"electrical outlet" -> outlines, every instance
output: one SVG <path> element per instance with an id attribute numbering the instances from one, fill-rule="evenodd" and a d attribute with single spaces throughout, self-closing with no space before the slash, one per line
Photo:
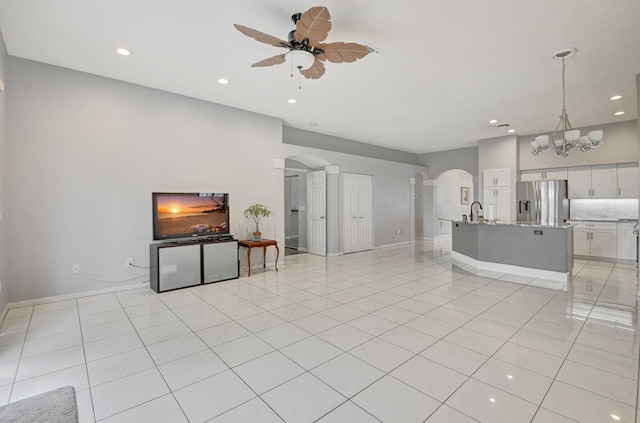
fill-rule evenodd
<path id="1" fill-rule="evenodd" d="M 127 258 L 126 261 L 126 266 L 129 267 L 133 266 L 134 262 L 134 259 L 132 258 Z"/>
<path id="2" fill-rule="evenodd" d="M 72 273 L 76 274 L 80 273 L 80 265 L 78 264 L 73 264 L 72 267 Z"/>

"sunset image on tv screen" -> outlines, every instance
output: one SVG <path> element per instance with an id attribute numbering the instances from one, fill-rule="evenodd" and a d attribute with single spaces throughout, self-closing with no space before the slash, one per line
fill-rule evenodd
<path id="1" fill-rule="evenodd" d="M 227 227 L 225 197 L 221 195 L 204 196 L 158 195 L 157 200 L 157 213 L 158 235 L 162 237 L 182 235 L 226 232 Z"/>

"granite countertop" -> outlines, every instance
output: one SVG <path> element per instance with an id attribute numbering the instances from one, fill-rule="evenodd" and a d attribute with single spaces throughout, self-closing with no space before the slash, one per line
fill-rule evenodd
<path id="1" fill-rule="evenodd" d="M 575 226 L 569 223 L 562 225 L 544 225 L 534 224 L 518 223 L 496 222 L 490 222 L 486 221 L 480 222 L 466 222 L 454 220 L 452 222 L 461 224 L 466 225 L 474 225 L 497 226 L 507 226 L 529 228 L 543 228 L 560 229 L 564 229 Z"/>

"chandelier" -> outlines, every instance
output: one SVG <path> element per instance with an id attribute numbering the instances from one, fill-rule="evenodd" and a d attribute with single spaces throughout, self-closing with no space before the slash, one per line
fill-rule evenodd
<path id="1" fill-rule="evenodd" d="M 600 147 L 603 143 L 603 130 L 597 130 L 591 131 L 581 137 L 579 130 L 573 128 L 569 120 L 569 116 L 566 109 L 565 64 L 565 58 L 575 55 L 578 49 L 570 48 L 556 52 L 553 56 L 554 59 L 561 59 L 562 63 L 562 112 L 560 116 L 560 120 L 557 125 L 551 136 L 547 135 L 542 135 L 538 136 L 531 142 L 532 154 L 537 156 L 549 150 L 555 150 L 556 154 L 565 158 L 569 155 L 569 151 L 576 146 L 580 148 L 583 152 L 587 152 L 592 149 Z"/>

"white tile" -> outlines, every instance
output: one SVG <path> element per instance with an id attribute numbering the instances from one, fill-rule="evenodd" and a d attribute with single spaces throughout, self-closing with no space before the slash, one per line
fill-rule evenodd
<path id="1" fill-rule="evenodd" d="M 210 348 L 220 344 L 248 335 L 250 332 L 235 322 L 229 322 L 199 331 L 197 333 L 198 337 L 202 339 Z"/>
<path id="2" fill-rule="evenodd" d="M 377 336 L 400 325 L 396 323 L 370 314 L 368 314 L 348 322 L 349 325 L 368 333 L 373 336 Z"/>
<path id="3" fill-rule="evenodd" d="M 174 338 L 148 346 L 147 349 L 157 366 L 179 358 L 207 349 L 207 345 L 197 336 L 193 332 L 185 335 Z"/>
<path id="4" fill-rule="evenodd" d="M 174 397 L 171 395 L 166 395 L 142 404 L 103 420 L 100 423 L 136 423 L 143 422 L 166 423 L 188 423 L 188 421 Z"/>
<path id="5" fill-rule="evenodd" d="M 447 405 L 479 421 L 497 423 L 529 423 L 536 412 L 537 406 L 503 391 L 473 379 L 469 379 L 466 383 L 453 394 L 446 402 Z"/>
<path id="6" fill-rule="evenodd" d="M 489 357 L 480 353 L 468 349 L 445 341 L 440 341 L 423 351 L 420 355 L 444 366 L 469 376 L 475 372 Z"/>
<path id="7" fill-rule="evenodd" d="M 351 397 L 377 380 L 385 374 L 378 369 L 347 353 L 345 353 L 313 369 L 312 373 L 346 397 Z"/>
<path id="8" fill-rule="evenodd" d="M 355 356 L 385 372 L 390 371 L 413 356 L 414 354 L 409 351 L 387 342 L 378 338 L 375 338 L 351 350 L 350 353 Z"/>
<path id="9" fill-rule="evenodd" d="M 163 303 L 159 301 L 157 302 L 153 302 L 140 304 L 133 306 L 129 306 L 124 309 L 127 315 L 131 318 L 155 313 L 167 310 L 169 308 Z"/>
<path id="10" fill-rule="evenodd" d="M 17 344 L 11 344 L 3 346 L 0 346 L 0 364 L 7 362 L 19 360 L 23 348 L 23 344 L 19 343 Z"/>
<path id="11" fill-rule="evenodd" d="M 155 368 L 151 368 L 92 388 L 92 395 L 96 419 L 100 420 L 169 393 L 169 390 L 158 370 Z"/>
<path id="12" fill-rule="evenodd" d="M 475 423 L 478 421 L 471 418 L 445 405 L 442 405 L 427 419 L 425 423 Z"/>
<path id="13" fill-rule="evenodd" d="M 303 373 L 304 369 L 278 351 L 274 351 L 238 366 L 233 369 L 254 391 L 256 391 L 259 395 Z"/>
<path id="14" fill-rule="evenodd" d="M 281 348 L 308 337 L 312 335 L 300 328 L 289 323 L 285 323 L 259 332 L 255 334 L 275 348 Z"/>
<path id="15" fill-rule="evenodd" d="M 615 354 L 631 358 L 637 358 L 639 354 L 639 344 L 598 334 L 593 332 L 586 331 L 582 331 L 576 340 L 576 343 L 581 345 L 605 351 Z"/>
<path id="16" fill-rule="evenodd" d="M 179 321 L 172 322 L 147 328 L 142 330 L 138 330 L 138 333 L 145 345 L 151 345 L 155 343 L 164 341 L 172 338 L 190 333 L 191 331 L 185 324 Z"/>
<path id="17" fill-rule="evenodd" d="M 464 325 L 464 328 L 468 329 L 506 341 L 510 338 L 518 331 L 519 327 L 515 327 L 506 323 L 500 323 L 482 318 L 483 317 L 477 317 Z"/>
<path id="18" fill-rule="evenodd" d="M 340 321 L 344 323 L 350 321 L 354 319 L 362 316 L 366 314 L 365 312 L 343 304 L 329 309 L 322 312 L 324 314 L 332 318 Z"/>
<path id="19" fill-rule="evenodd" d="M 82 364 L 77 366 L 39 376 L 15 383 L 11 397 L 11 402 L 40 394 L 63 386 L 73 386 L 77 392 L 87 389 L 89 386 L 86 367 Z"/>
<path id="20" fill-rule="evenodd" d="M 28 307 L 13 308 L 8 310 L 5 316 L 5 319 L 11 319 L 20 317 L 29 316 L 32 314 L 34 307 L 32 306 L 26 306 Z"/>
<path id="21" fill-rule="evenodd" d="M 495 353 L 494 358 L 532 371 L 551 378 L 555 377 L 563 362 L 562 358 L 526 347 L 509 342 L 508 341 L 500 350 Z"/>
<path id="22" fill-rule="evenodd" d="M 352 423 L 378 423 L 380 421 L 350 401 L 347 401 L 321 418 L 317 423 L 343 423 L 347 422 Z"/>
<path id="23" fill-rule="evenodd" d="M 105 339 L 84 344 L 84 346 L 86 361 L 89 362 L 128 351 L 142 347 L 144 346 L 137 333 L 131 332 Z"/>
<path id="24" fill-rule="evenodd" d="M 347 399 L 309 373 L 305 373 L 273 389 L 262 395 L 262 399 L 280 416 L 287 422 L 311 422 L 316 420 L 335 408 Z"/>
<path id="25" fill-rule="evenodd" d="M 12 386 L 11 384 L 3 386 L 0 386 L 0 406 L 2 406 L 8 404 L 9 402 Z"/>
<path id="26" fill-rule="evenodd" d="M 44 321 L 37 324 L 28 325 L 29 327 L 26 338 L 28 340 L 55 335 L 67 332 L 76 331 L 80 331 L 80 323 L 79 319 L 65 319 L 67 320 L 48 322 L 50 321 Z"/>
<path id="27" fill-rule="evenodd" d="M 458 326 L 444 322 L 425 316 L 421 316 L 404 324 L 406 326 L 419 331 L 438 338 L 443 338 L 458 328 Z"/>
<path id="28" fill-rule="evenodd" d="M 545 409 L 540 407 L 531 423 L 577 423 L 576 420 L 570 419 L 566 417 Z"/>
<path id="29" fill-rule="evenodd" d="M 567 355 L 572 346 L 572 342 L 567 341 L 524 329 L 522 329 L 510 339 L 510 342 L 527 347 L 563 358 Z"/>
<path id="30" fill-rule="evenodd" d="M 191 423 L 198 423 L 207 421 L 255 397 L 255 395 L 246 384 L 231 371 L 227 371 L 213 376 L 174 392 L 175 397 Z"/>
<path id="31" fill-rule="evenodd" d="M 542 407 L 578 421 L 582 423 L 596 423 L 616 421 L 628 422 L 632 422 L 635 417 L 635 408 L 607 398 L 566 384 L 562 382 L 556 381 L 552 385 L 543 402 Z M 619 420 L 612 420 L 613 415 L 618 416 Z"/>
<path id="32" fill-rule="evenodd" d="M 82 391 L 76 391 L 76 401 L 77 405 L 78 417 L 80 423 L 94 423 L 95 421 L 93 405 L 91 395 L 90 389 L 86 389 Z"/>
<path id="33" fill-rule="evenodd" d="M 291 321 L 291 323 L 299 327 L 312 334 L 316 334 L 337 326 L 341 324 L 341 322 L 319 313 L 314 314 L 310 315 Z"/>
<path id="34" fill-rule="evenodd" d="M 378 310 L 372 313 L 373 315 L 401 324 L 420 316 L 420 314 L 393 305 Z"/>
<path id="35" fill-rule="evenodd" d="M 318 334 L 317 336 L 338 347 L 345 351 L 349 350 L 373 338 L 373 336 L 367 333 L 346 324 L 343 324 Z"/>
<path id="36" fill-rule="evenodd" d="M 84 326 L 82 329 L 83 341 L 87 343 L 120 335 L 127 333 L 134 332 L 135 330 L 129 320 L 118 320 L 85 328 Z"/>
<path id="37" fill-rule="evenodd" d="M 581 388 L 586 390 L 635 407 L 637 398 L 637 390 L 638 384 L 636 380 L 611 373 L 568 360 L 565 360 L 556 379 L 570 385 Z"/>
<path id="38" fill-rule="evenodd" d="M 13 329 L 24 328 L 28 327 L 31 319 L 31 315 L 24 315 L 11 318 L 5 318 L 5 319 L 0 326 L 0 331 L 5 332 Z"/>
<path id="39" fill-rule="evenodd" d="M 86 328 L 102 324 L 114 322 L 120 320 L 128 319 L 127 315 L 123 309 L 116 309 L 108 311 L 80 317 L 80 320 L 82 328 Z"/>
<path id="40" fill-rule="evenodd" d="M 536 404 L 540 403 L 552 383 L 553 379 L 543 376 L 539 374 L 493 358 L 490 358 L 479 370 L 474 373 L 473 378 L 526 400 Z"/>
<path id="41" fill-rule="evenodd" d="M 44 322 L 53 322 L 65 320 L 70 319 L 78 319 L 79 317 L 77 308 L 73 307 L 74 308 L 69 308 L 38 314 L 34 311 L 34 313 L 31 317 L 30 324 L 38 324 Z"/>
<path id="42" fill-rule="evenodd" d="M 196 382 L 200 381 L 206 378 L 220 373 L 230 368 L 215 354 L 207 349 L 177 359 L 158 366 L 161 373 L 169 387 L 174 391 Z"/>
<path id="43" fill-rule="evenodd" d="M 264 330 L 285 323 L 283 319 L 269 312 L 262 312 L 257 314 L 237 320 L 239 324 L 248 330 L 252 332 L 256 332 Z"/>
<path id="44" fill-rule="evenodd" d="M 154 363 L 145 348 L 139 348 L 88 363 L 87 367 L 90 383 L 92 387 L 144 370 L 155 367 Z"/>
<path id="45" fill-rule="evenodd" d="M 429 360 L 420 356 L 416 356 L 391 372 L 392 376 L 434 398 L 440 401 L 444 401 L 469 378 L 467 376 Z"/>
<path id="46" fill-rule="evenodd" d="M 634 378 L 638 371 L 638 360 L 614 354 L 601 350 L 577 344 L 574 345 L 566 359 L 573 361 L 603 370 L 612 373 L 626 377 Z"/>
<path id="47" fill-rule="evenodd" d="M 431 345 L 438 341 L 438 338 L 431 336 L 405 326 L 398 326 L 398 327 L 382 334 L 380 338 L 415 353 L 419 353 Z"/>
<path id="48" fill-rule="evenodd" d="M 83 347 L 80 345 L 34 356 L 20 360 L 16 380 L 23 380 L 79 365 L 85 362 L 84 356 Z"/>
<path id="49" fill-rule="evenodd" d="M 352 399 L 354 403 L 367 410 L 376 417 L 382 421 L 389 422 L 423 422 L 441 403 L 423 393 L 391 377 L 387 376 L 381 379 L 361 392 Z"/>
<path id="50" fill-rule="evenodd" d="M 230 410 L 209 421 L 208 423 L 235 423 L 244 422 L 249 423 L 253 422 L 268 423 L 283 423 L 283 420 L 278 417 L 260 398 L 255 398 Z"/>
<path id="51" fill-rule="evenodd" d="M 272 347 L 261 339 L 254 335 L 250 335 L 213 347 L 213 351 L 230 367 L 234 367 L 238 365 L 273 351 Z"/>
<path id="52" fill-rule="evenodd" d="M 120 308 L 123 308 L 114 294 L 102 294 L 102 295 L 80 298 L 77 300 L 79 313 L 82 316 L 99 313 Z"/>
<path id="53" fill-rule="evenodd" d="M 33 315 L 38 314 L 45 313 L 67 309 L 73 309 L 77 310 L 77 302 L 74 298 L 69 300 L 59 301 L 54 302 L 35 305 L 33 308 Z"/>
<path id="54" fill-rule="evenodd" d="M 168 323 L 175 322 L 179 321 L 179 319 L 172 311 L 168 309 L 153 313 L 144 314 L 130 318 L 132 324 L 138 331 L 149 328 L 161 325 Z"/>
<path id="55" fill-rule="evenodd" d="M 315 313 L 315 311 L 307 307 L 297 304 L 290 304 L 282 307 L 270 310 L 274 314 L 283 319 L 287 321 L 293 320 Z"/>
<path id="56" fill-rule="evenodd" d="M 312 336 L 292 344 L 280 349 L 280 351 L 301 366 L 308 370 L 317 366 L 341 354 L 342 350 L 317 337 Z"/>

